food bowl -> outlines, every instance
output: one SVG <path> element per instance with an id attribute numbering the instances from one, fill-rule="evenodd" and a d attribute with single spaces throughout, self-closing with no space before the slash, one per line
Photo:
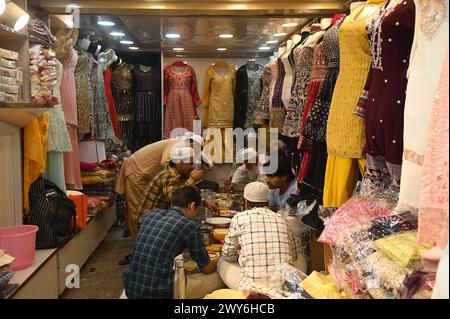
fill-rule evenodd
<path id="1" fill-rule="evenodd" d="M 209 254 L 210 253 L 220 253 L 222 249 L 222 245 L 218 244 L 213 244 L 206 247 L 206 248 Z"/>
<path id="2" fill-rule="evenodd" d="M 208 253 L 208 254 L 210 258 L 211 261 L 215 260 L 219 258 L 219 254 L 214 252 L 213 253 L 209 252 Z"/>
<path id="3" fill-rule="evenodd" d="M 219 241 L 223 241 L 228 233 L 229 231 L 229 229 L 219 228 L 217 228 L 213 230 L 213 237 L 217 240 Z"/>
<path id="4" fill-rule="evenodd" d="M 233 217 L 237 212 L 238 211 L 226 209 L 222 209 L 224 210 L 219 210 L 219 215 L 222 217 Z"/>

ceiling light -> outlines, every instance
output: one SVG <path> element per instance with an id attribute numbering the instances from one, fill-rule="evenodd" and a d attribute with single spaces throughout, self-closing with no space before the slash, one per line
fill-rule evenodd
<path id="1" fill-rule="evenodd" d="M 184 48 L 173 48 L 174 51 L 184 51 Z"/>
<path id="2" fill-rule="evenodd" d="M 181 36 L 180 34 L 174 33 L 169 33 L 164 36 L 167 38 L 180 38 Z"/>
<path id="3" fill-rule="evenodd" d="M 260 49 L 258 50 L 268 50 L 272 49 L 268 46 L 262 46 L 258 48 Z"/>
<path id="4" fill-rule="evenodd" d="M 281 26 L 286 28 L 298 26 L 298 23 L 292 22 L 294 23 L 286 23 Z"/>
<path id="5" fill-rule="evenodd" d="M 121 44 L 125 44 L 130 45 L 134 43 L 133 41 L 124 40 L 120 41 Z"/>
<path id="6" fill-rule="evenodd" d="M 128 48 L 131 50 L 139 50 L 139 47 L 136 47 L 132 46 Z"/>
<path id="7" fill-rule="evenodd" d="M 156 5 L 158 6 L 151 6 L 150 9 L 161 10 L 167 9 L 166 8 L 166 6 L 160 6 Z"/>
<path id="8" fill-rule="evenodd" d="M 111 32 L 110 35 L 120 37 L 125 36 L 125 33 L 117 31 L 113 31 L 115 32 Z"/>
<path id="9" fill-rule="evenodd" d="M 280 32 L 282 33 L 276 33 L 272 35 L 275 37 L 280 37 L 285 36 L 288 34 L 284 32 Z"/>
<path id="10" fill-rule="evenodd" d="M 110 21 L 98 21 L 97 24 L 103 26 L 114 26 L 115 24 L 114 22 Z"/>
<path id="11" fill-rule="evenodd" d="M 247 5 L 242 4 L 239 4 L 235 5 L 230 5 L 228 8 L 231 10 L 243 10 L 247 9 Z"/>
<path id="12" fill-rule="evenodd" d="M 279 42 L 276 40 L 270 40 L 265 42 L 267 44 L 275 44 Z"/>
<path id="13" fill-rule="evenodd" d="M 220 38 L 224 38 L 229 39 L 227 38 L 232 38 L 235 36 L 232 34 L 220 34 L 219 36 Z"/>
<path id="14" fill-rule="evenodd" d="M 220 51 L 225 51 L 228 49 L 224 48 L 218 48 L 215 50 Z"/>
<path id="15" fill-rule="evenodd" d="M 14 28 L 14 30 L 18 31 L 22 29 L 27 25 L 30 18 L 29 14 L 28 14 L 22 9 L 12 1 L 7 1 L 4 10 L 4 14 L 0 17 L 0 21 L 5 24 L 9 26 Z"/>
<path id="16" fill-rule="evenodd" d="M 184 57 L 184 55 L 177 54 L 176 57 L 180 58 Z"/>

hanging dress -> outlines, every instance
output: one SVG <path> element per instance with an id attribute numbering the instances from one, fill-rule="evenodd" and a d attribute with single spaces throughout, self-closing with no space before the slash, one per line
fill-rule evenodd
<path id="1" fill-rule="evenodd" d="M 269 112 L 270 106 L 270 88 L 272 77 L 270 63 L 268 63 L 264 68 L 262 74 L 262 90 L 260 99 L 254 116 L 256 118 L 254 119 L 269 120 L 270 118 Z"/>
<path id="2" fill-rule="evenodd" d="M 170 65 L 164 69 L 164 103 L 165 107 L 164 122 L 164 138 L 170 138 L 171 133 L 174 129 L 183 128 L 191 132 L 193 131 L 193 121 L 199 119 L 196 108 L 201 102 L 198 92 L 196 76 L 194 69 L 190 66 L 186 65 L 183 72 L 176 72 L 173 70 L 174 66 Z"/>
<path id="3" fill-rule="evenodd" d="M 76 67 L 75 72 L 76 94 L 77 100 L 78 132 L 80 136 L 90 133 L 91 129 L 90 108 L 90 104 L 92 103 L 90 99 L 90 93 L 91 88 L 89 84 L 88 76 L 89 78 L 88 63 L 89 57 L 84 51 L 80 50 L 76 52 L 78 53 L 78 58 Z"/>
<path id="4" fill-rule="evenodd" d="M 67 189 L 74 190 L 82 190 L 80 163 L 80 157 L 78 143 L 78 132 L 77 109 L 75 73 L 78 57 L 77 52 L 73 49 L 71 49 L 61 62 L 63 65 L 63 69 L 61 81 L 61 88 L 60 92 L 61 96 L 61 104 L 64 112 L 67 129 L 71 142 L 72 148 L 72 152 L 68 152 L 64 153 L 64 164 L 65 178 Z"/>
<path id="5" fill-rule="evenodd" d="M 161 72 L 159 67 L 153 67 L 148 71 L 143 71 L 138 67 L 133 68 L 133 86 L 135 94 L 135 124 L 134 138 L 135 142 L 134 149 L 136 150 L 141 148 L 146 145 L 153 143 L 162 139 L 162 120 L 161 97 Z"/>
<path id="6" fill-rule="evenodd" d="M 429 126 L 432 105 L 438 86 L 439 78 L 449 42 L 449 0 L 414 0 L 416 9 L 415 32 L 408 72 L 408 80 L 404 113 L 404 144 L 399 201 L 397 211 L 414 210 L 419 209 L 419 198 L 423 163 L 426 150 L 427 131 Z"/>
<path id="7" fill-rule="evenodd" d="M 283 124 L 285 118 L 286 112 L 285 106 L 282 99 L 282 95 L 285 72 L 284 66 L 280 58 L 277 58 L 274 62 L 274 69 L 276 66 L 276 74 L 272 98 L 271 102 L 270 115 L 270 122 L 269 126 L 272 128 L 277 128 L 281 131 Z"/>
<path id="8" fill-rule="evenodd" d="M 115 135 L 119 140 L 121 137 L 121 131 L 118 117 L 116 109 L 115 101 L 112 92 L 111 84 L 112 74 L 112 70 L 113 69 L 109 68 L 103 73 L 106 99 L 108 104 L 110 117 L 111 117 L 111 121 L 114 129 Z"/>
<path id="9" fill-rule="evenodd" d="M 397 204 L 399 191 L 403 148 L 403 134 L 404 106 L 406 94 L 408 64 L 414 35 L 415 7 L 413 0 L 405 0 L 401 2 L 389 2 L 382 10 L 379 15 L 366 26 L 367 30 L 372 57 L 372 67 L 363 94 L 360 107 L 355 111 L 365 117 L 366 153 L 366 168 L 362 190 L 367 195 L 373 194 L 387 198 Z"/>

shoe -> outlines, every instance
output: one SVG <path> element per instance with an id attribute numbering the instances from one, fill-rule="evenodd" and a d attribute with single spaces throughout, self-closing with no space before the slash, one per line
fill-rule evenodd
<path id="1" fill-rule="evenodd" d="M 130 237 L 130 231 L 128 228 L 124 230 L 122 236 L 123 238 L 127 238 Z"/>
<path id="2" fill-rule="evenodd" d="M 122 266 L 127 265 L 131 263 L 131 255 L 128 255 L 124 257 L 125 258 L 121 260 L 117 263 Z"/>

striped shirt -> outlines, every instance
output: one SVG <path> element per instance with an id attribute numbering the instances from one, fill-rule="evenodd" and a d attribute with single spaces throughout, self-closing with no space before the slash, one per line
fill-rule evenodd
<path id="1" fill-rule="evenodd" d="M 238 261 L 243 271 L 237 288 L 242 290 L 254 284 L 262 285 L 269 287 L 275 284 L 281 286 L 281 282 L 272 283 L 270 278 L 275 271 L 277 266 L 286 263 L 292 264 L 297 258 L 297 248 L 293 233 L 287 221 L 281 216 L 273 212 L 267 208 L 256 208 L 239 213 L 233 217 L 228 234 L 225 239 L 225 242 L 222 248 L 222 257 L 229 262 Z"/>
<path id="2" fill-rule="evenodd" d="M 144 216 L 151 210 L 155 208 L 160 208 L 165 209 L 170 207 L 172 202 L 172 196 L 174 192 L 184 185 L 195 185 L 195 181 L 191 178 L 185 181 L 182 180 L 180 175 L 175 168 L 168 166 L 167 168 L 156 175 L 151 181 L 145 189 L 137 209 L 137 219 L 139 223 L 142 223 Z"/>

